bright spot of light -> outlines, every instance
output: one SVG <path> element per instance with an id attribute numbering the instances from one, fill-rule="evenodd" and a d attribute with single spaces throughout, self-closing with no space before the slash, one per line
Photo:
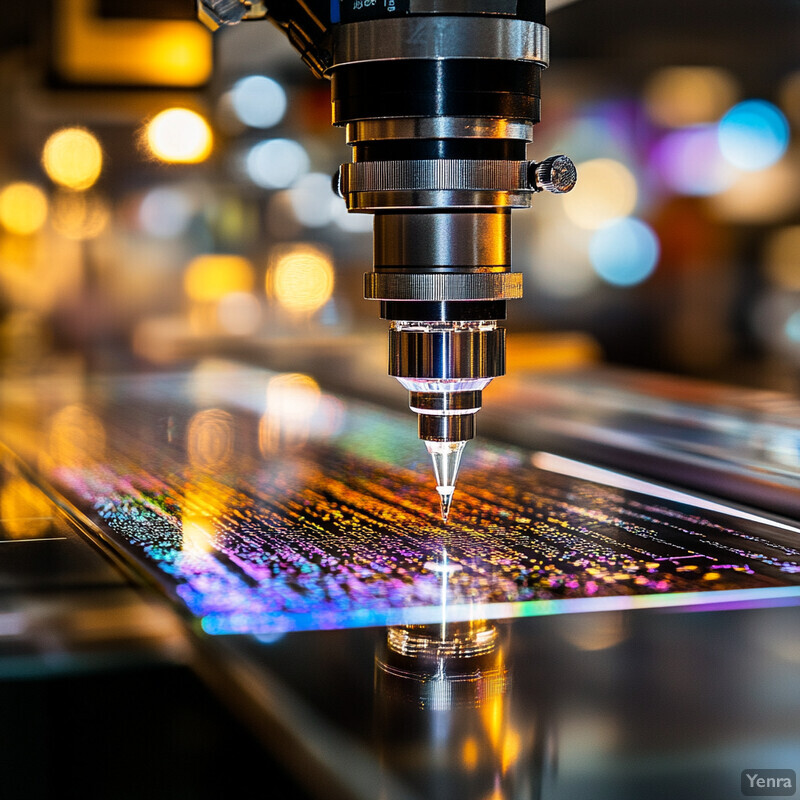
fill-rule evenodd
<path id="1" fill-rule="evenodd" d="M 38 186 L 24 182 L 15 182 L 5 187 L 0 194 L 0 224 L 10 232 L 19 235 L 30 235 L 41 229 L 46 220 L 48 208 L 47 196 Z"/>
<path id="2" fill-rule="evenodd" d="M 779 160 L 786 150 L 789 140 L 789 127 L 785 116 L 775 105 L 763 100 L 753 99 L 737 104 L 724 115 L 719 124 L 719 141 L 722 154 L 731 164 L 745 171 L 755 171 L 766 168 Z"/>
<path id="3" fill-rule="evenodd" d="M 547 296 L 558 298 L 574 298 L 586 295 L 594 289 L 599 282 L 598 276 L 593 268 L 588 256 L 588 245 L 592 232 L 581 229 L 577 230 L 565 220 L 553 220 L 537 229 L 532 239 L 533 255 L 530 264 L 531 275 L 536 284 L 537 289 Z M 553 256 L 554 252 L 559 254 L 555 262 Z"/>
<path id="4" fill-rule="evenodd" d="M 309 158 L 304 148 L 297 141 L 281 138 L 262 141 L 251 148 L 247 154 L 245 163 L 247 173 L 252 181 L 263 188 L 287 188 L 308 171 L 310 164 Z"/>
<path id="5" fill-rule="evenodd" d="M 625 287 L 633 286 L 642 282 L 651 275 L 655 268 L 659 255 L 659 245 L 657 237 L 650 227 L 640 220 L 632 218 L 624 218 L 611 223 L 595 232 L 589 244 L 589 255 L 595 269 L 602 278 L 613 285 Z"/>
<path id="6" fill-rule="evenodd" d="M 675 192 L 686 195 L 707 196 L 724 190 L 734 182 L 738 173 L 732 165 L 724 159 L 720 150 L 716 125 L 701 125 L 674 131 L 667 134 L 658 144 L 653 152 L 653 161 L 660 176 L 666 185 Z"/>
<path id="7" fill-rule="evenodd" d="M 164 187 L 158 187 L 148 192 L 141 201 L 138 212 L 139 223 L 144 231 L 154 237 L 167 239 L 179 236 L 187 230 L 193 211 L 193 205 L 186 193 L 176 188 Z"/>
<path id="8" fill-rule="evenodd" d="M 612 159 L 601 158 L 587 161 L 577 165 L 579 179 L 574 189 L 563 197 L 563 209 L 572 222 L 582 228 L 596 229 L 613 219 L 629 215 L 633 210 L 637 201 L 637 186 L 635 178 L 628 168 L 621 163 Z"/>
<path id="9" fill-rule="evenodd" d="M 54 510 L 53 505 L 42 491 L 23 478 L 14 476 L 9 478 L 0 491 L 0 514 L 3 521 L 3 531 L 6 538 L 31 539 L 40 536 L 49 530 L 53 524 Z"/>
<path id="10" fill-rule="evenodd" d="M 59 191 L 53 199 L 52 208 L 52 224 L 57 233 L 71 240 L 82 241 L 92 239 L 100 235 L 108 225 L 110 218 L 110 210 L 108 204 L 104 199 L 92 192 Z"/>
<path id="11" fill-rule="evenodd" d="M 289 199 L 294 215 L 300 223 L 307 227 L 323 227 L 331 223 L 337 210 L 337 205 L 343 202 L 332 192 L 330 176 L 320 173 L 309 173 L 298 180 L 289 191 Z"/>
<path id="12" fill-rule="evenodd" d="M 645 105 L 648 115 L 656 123 L 666 127 L 679 127 L 716 121 L 736 101 L 737 89 L 735 80 L 729 72 L 718 68 L 682 66 L 660 69 L 650 78 L 644 90 Z"/>
<path id="13" fill-rule="evenodd" d="M 234 453 L 234 432 L 233 419 L 228 412 L 215 408 L 198 411 L 190 420 L 187 431 L 187 452 L 190 463 L 194 466 L 213 469 L 222 467 L 229 463 Z"/>
<path id="14" fill-rule="evenodd" d="M 285 113 L 287 105 L 286 93 L 279 83 L 269 77 L 257 75 L 253 75 L 241 79 L 235 83 L 231 91 L 231 102 L 235 113 L 241 122 L 249 126 L 259 128 L 269 128 L 280 122 Z"/>
<path id="15" fill-rule="evenodd" d="M 314 417 L 320 405 L 321 397 L 320 387 L 312 377 L 301 373 L 285 373 L 277 375 L 269 380 L 266 393 L 266 411 L 259 423 L 259 449 L 265 456 L 287 446 L 296 446 L 305 442 L 309 435 Z"/>
<path id="16" fill-rule="evenodd" d="M 223 297 L 220 301 L 217 310 L 218 321 L 221 328 L 230 335 L 243 336 L 254 334 L 261 325 L 261 306 L 257 297 L 249 292 L 231 292 Z"/>
<path id="17" fill-rule="evenodd" d="M 322 307 L 331 297 L 334 286 L 334 273 L 332 261 L 329 255 L 319 248 L 309 245 L 293 245 L 277 249 L 267 276 L 267 291 L 275 297 L 279 304 L 289 311 L 296 313 L 313 313 Z"/>
<path id="18" fill-rule="evenodd" d="M 98 179 L 102 169 L 103 161 L 102 149 L 96 137 L 85 128 L 73 127 L 58 130 L 49 137 L 44 146 L 42 157 L 42 164 L 47 174 L 55 183 L 74 190 L 84 190 L 90 188 Z"/>
<path id="19" fill-rule="evenodd" d="M 203 116 L 187 108 L 169 108 L 159 113 L 148 122 L 145 131 L 145 141 L 152 155 L 162 161 L 170 163 L 198 163 L 203 161 L 212 153 L 213 137 L 210 126 Z"/>
<path id="20" fill-rule="evenodd" d="M 189 263 L 184 276 L 184 287 L 187 295 L 190 299 L 200 302 L 215 302 L 232 292 L 249 292 L 254 286 L 254 270 L 249 260 L 241 256 L 226 254 L 204 254 L 196 257 Z"/>

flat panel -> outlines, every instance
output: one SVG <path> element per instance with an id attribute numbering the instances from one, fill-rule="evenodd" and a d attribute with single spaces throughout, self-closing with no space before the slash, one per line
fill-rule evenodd
<path id="1" fill-rule="evenodd" d="M 310 377 L 201 366 L 190 374 L 99 380 L 84 387 L 83 402 L 58 405 L 59 388 L 51 381 L 38 455 L 45 477 L 95 523 L 109 544 L 144 569 L 208 633 L 254 633 L 272 635 L 290 630 L 425 623 L 657 606 L 796 603 L 800 592 L 799 529 L 763 516 L 663 492 L 644 483 L 608 487 L 570 474 L 562 459 L 556 469 L 536 453 L 479 440 L 468 447 L 449 525 L 442 524 L 425 450 L 415 437 L 413 418 L 320 392 Z M 20 447 L 33 440 L 28 434 L 18 439 Z"/>

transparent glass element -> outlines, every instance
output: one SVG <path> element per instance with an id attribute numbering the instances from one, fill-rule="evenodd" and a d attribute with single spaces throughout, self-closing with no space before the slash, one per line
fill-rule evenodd
<path id="1" fill-rule="evenodd" d="M 426 448 L 431 456 L 436 482 L 436 489 L 441 501 L 441 511 L 443 522 L 447 521 L 453 497 L 457 475 L 466 441 L 448 442 L 425 441 Z"/>

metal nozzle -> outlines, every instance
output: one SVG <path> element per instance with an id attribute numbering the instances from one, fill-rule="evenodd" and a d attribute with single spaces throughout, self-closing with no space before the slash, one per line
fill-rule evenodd
<path id="1" fill-rule="evenodd" d="M 443 521 L 447 520 L 453 497 L 458 470 L 465 445 L 475 434 L 475 417 L 482 404 L 482 391 L 491 380 L 504 372 L 504 331 L 493 322 L 453 321 L 441 322 L 393 322 L 390 334 L 390 371 L 410 393 L 409 406 L 418 416 L 419 434 L 432 458 Z"/>
<path id="2" fill-rule="evenodd" d="M 441 501 L 441 511 L 442 519 L 446 524 L 452 502 L 458 472 L 463 451 L 467 441 L 426 441 L 425 445 L 431 457 L 437 485 L 436 489 Z"/>

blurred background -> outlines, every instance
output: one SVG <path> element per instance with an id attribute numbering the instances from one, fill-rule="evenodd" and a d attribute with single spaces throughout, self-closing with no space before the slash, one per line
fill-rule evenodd
<path id="1" fill-rule="evenodd" d="M 6 17 L 0 35 L 0 350 L 6 375 L 58 367 L 111 369 L 174 363 L 194 352 L 300 353 L 303 344 L 374 340 L 383 360 L 386 327 L 375 304 L 362 300 L 362 274 L 371 268 L 371 215 L 349 215 L 331 189 L 331 176 L 349 157 L 342 130 L 331 128 L 328 83 L 314 79 L 281 33 L 268 22 L 247 22 L 210 34 L 197 21 L 192 0 L 52 0 Z M 800 354 L 800 7 L 797 0 L 712 3 L 666 0 L 579 0 L 550 8 L 551 66 L 544 75 L 542 114 L 528 158 L 565 152 L 578 164 L 579 186 L 568 196 L 536 196 L 533 210 L 513 214 L 514 267 L 525 274 L 525 299 L 509 305 L 510 362 L 515 340 L 528 362 L 554 365 L 593 360 L 762 387 L 795 390 Z"/>

